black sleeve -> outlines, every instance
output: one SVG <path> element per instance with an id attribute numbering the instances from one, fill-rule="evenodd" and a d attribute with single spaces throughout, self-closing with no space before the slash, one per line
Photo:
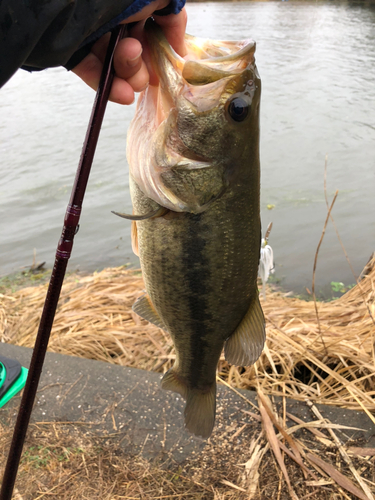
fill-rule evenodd
<path id="1" fill-rule="evenodd" d="M 93 43 L 101 36 L 123 20 L 142 9 L 146 5 L 152 0 L 4 0 L 0 0 L 0 88 L 21 67 L 30 70 L 38 70 L 50 67 L 61 66 L 74 67 L 89 51 Z M 178 13 L 182 8 L 186 0 L 172 0 L 170 6 L 161 14 Z"/>

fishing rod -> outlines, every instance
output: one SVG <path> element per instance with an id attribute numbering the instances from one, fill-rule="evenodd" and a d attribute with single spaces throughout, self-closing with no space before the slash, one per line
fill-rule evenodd
<path id="1" fill-rule="evenodd" d="M 60 294 L 68 262 L 71 255 L 74 237 L 79 228 L 79 222 L 82 206 L 99 135 L 114 76 L 113 59 L 115 49 L 118 43 L 127 33 L 127 25 L 119 25 L 112 32 L 107 52 L 86 135 L 69 203 L 65 215 L 62 233 L 57 247 L 54 265 L 51 276 L 30 364 L 28 376 L 21 401 L 6 465 L 0 492 L 0 500 L 11 500 L 20 460 L 42 369 Z"/>

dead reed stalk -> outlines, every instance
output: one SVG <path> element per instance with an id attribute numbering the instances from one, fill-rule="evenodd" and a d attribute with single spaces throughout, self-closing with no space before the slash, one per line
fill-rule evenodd
<path id="1" fill-rule="evenodd" d="M 371 316 L 375 314 L 375 268 L 373 264 L 360 283 L 339 299 L 328 303 L 317 302 L 320 328 L 317 321 L 314 303 L 288 297 L 276 292 L 269 292 L 263 307 L 267 323 L 267 341 L 263 354 L 256 364 L 243 370 L 227 364 L 223 357 L 219 364 L 219 375 L 235 387 L 250 389 L 260 388 L 264 394 L 285 396 L 300 400 L 332 405 L 371 412 L 375 412 L 375 361 L 374 353 L 375 329 Z M 143 282 L 140 272 L 121 267 L 107 269 L 86 277 L 72 276 L 64 285 L 49 345 L 49 351 L 100 360 L 164 373 L 172 365 L 175 356 L 172 342 L 168 334 L 141 319 L 132 312 L 131 307 L 137 297 L 143 293 Z M 8 296 L 0 295 L 0 340 L 22 346 L 33 347 L 46 290 L 44 285 L 20 290 Z"/>

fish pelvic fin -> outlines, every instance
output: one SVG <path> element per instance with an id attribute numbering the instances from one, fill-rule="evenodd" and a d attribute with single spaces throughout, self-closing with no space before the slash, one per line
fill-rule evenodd
<path id="1" fill-rule="evenodd" d="M 160 217 L 166 214 L 169 210 L 164 207 L 160 207 L 143 215 L 139 215 L 131 214 L 121 213 L 114 211 L 112 211 L 112 213 L 122 218 L 124 218 L 133 221 L 140 221 L 155 218 Z"/>
<path id="2" fill-rule="evenodd" d="M 249 366 L 255 363 L 259 357 L 263 349 L 266 337 L 265 328 L 265 322 L 263 312 L 257 295 L 251 304 L 247 312 L 239 325 L 231 336 L 227 340 L 224 348 L 225 358 L 228 363 L 238 366 Z"/>
<path id="3" fill-rule="evenodd" d="M 174 368 L 171 368 L 164 376 L 161 382 L 161 387 L 166 390 L 171 390 L 178 393 L 187 400 L 184 413 L 185 419 L 185 426 L 187 430 L 196 435 L 205 438 L 210 437 L 215 423 L 216 407 L 216 382 L 214 381 L 207 389 L 195 388 L 190 388 Z"/>
<path id="4" fill-rule="evenodd" d="M 167 331 L 165 326 L 162 320 L 159 316 L 151 301 L 150 297 L 146 294 L 145 296 L 139 297 L 133 305 L 132 310 L 142 318 L 148 321 L 158 327 L 166 331 Z"/>

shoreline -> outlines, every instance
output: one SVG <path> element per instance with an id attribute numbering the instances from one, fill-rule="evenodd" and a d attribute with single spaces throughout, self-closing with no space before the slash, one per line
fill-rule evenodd
<path id="1" fill-rule="evenodd" d="M 335 301 L 315 303 L 291 297 L 267 287 L 266 301 L 260 294 L 260 300 L 266 321 L 267 345 L 254 372 L 254 366 L 243 368 L 229 366 L 222 355 L 219 364 L 219 375 L 229 383 L 244 389 L 254 389 L 260 384 L 267 393 L 273 395 L 285 395 L 303 400 L 307 397 L 318 403 L 327 404 L 347 405 L 351 408 L 358 408 L 358 402 L 345 396 L 341 401 L 338 395 L 346 392 L 347 384 L 342 380 L 353 381 L 355 387 L 363 387 L 362 404 L 369 406 L 375 411 L 375 401 L 366 395 L 369 379 L 360 375 L 364 369 L 371 369 L 375 382 L 375 368 L 371 360 L 373 352 L 375 290 L 375 264 L 368 275 L 357 285 Z M 140 270 L 121 268 L 107 268 L 102 271 L 84 276 L 71 274 L 63 285 L 49 344 L 49 351 L 108 362 L 136 368 L 164 373 L 173 365 L 175 357 L 172 341 L 164 331 L 136 315 L 131 309 L 135 301 L 144 294 L 144 284 Z M 4 342 L 33 348 L 48 284 L 44 284 L 23 288 L 7 295 L 0 293 L 0 339 Z M 328 373 L 331 382 L 341 388 L 331 392 L 323 378 L 317 376 L 315 371 Z M 321 388 L 316 392 L 316 383 Z"/>
<path id="2" fill-rule="evenodd" d="M 48 283 L 52 272 L 52 268 L 44 267 L 43 263 L 27 267 L 23 270 L 4 275 L 0 277 L 0 294 L 6 295 L 14 293 L 24 288 L 42 286 Z M 273 293 L 279 293 L 286 297 L 295 298 L 309 302 L 313 300 L 312 294 L 309 288 L 301 284 L 298 291 L 289 289 L 283 285 L 283 277 L 276 274 L 270 274 L 267 284 L 267 289 Z M 329 302 L 337 299 L 341 297 L 348 291 L 355 286 L 355 282 L 347 285 L 341 282 L 332 282 L 324 285 L 316 294 L 316 300 L 319 302 Z M 67 271 L 65 278 L 64 283 L 71 280 L 78 280 L 85 277 L 92 276 L 110 267 L 105 267 L 90 271 Z M 140 271 L 138 263 L 133 262 L 111 268 L 121 270 L 121 269 Z M 258 277 L 258 285 L 260 292 L 262 287 L 260 279 Z"/>

